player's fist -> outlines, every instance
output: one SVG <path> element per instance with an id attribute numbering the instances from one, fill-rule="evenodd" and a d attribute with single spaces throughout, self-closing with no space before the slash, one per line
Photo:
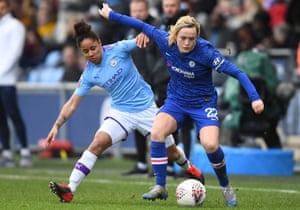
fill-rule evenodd
<path id="1" fill-rule="evenodd" d="M 252 105 L 252 108 L 255 113 L 258 114 L 262 113 L 264 110 L 264 104 L 262 100 L 261 99 L 259 100 L 253 101 L 251 105 Z"/>

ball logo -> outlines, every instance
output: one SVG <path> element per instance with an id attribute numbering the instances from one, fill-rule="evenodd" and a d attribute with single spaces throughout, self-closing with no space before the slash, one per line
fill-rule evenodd
<path id="1" fill-rule="evenodd" d="M 190 62 L 189 60 L 189 66 L 191 67 L 195 67 L 195 62 L 191 60 Z"/>
<path id="2" fill-rule="evenodd" d="M 113 58 L 110 62 L 110 65 L 113 67 L 117 65 L 117 61 L 114 59 Z"/>
<path id="3" fill-rule="evenodd" d="M 177 192 L 176 193 L 176 199 L 179 200 L 183 198 L 187 193 L 187 191 L 183 188 L 178 188 Z"/>

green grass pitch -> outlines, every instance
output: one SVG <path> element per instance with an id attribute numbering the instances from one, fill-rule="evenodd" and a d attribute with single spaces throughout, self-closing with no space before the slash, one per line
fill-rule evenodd
<path id="1" fill-rule="evenodd" d="M 70 158 L 67 160 L 55 159 L 43 160 L 34 158 L 34 167 L 29 169 L 15 168 L 9 169 L 0 167 L 0 210 L 13 210 L 17 209 L 32 210 L 51 210 L 55 209 L 64 210 L 166 210 L 186 209 L 177 205 L 175 197 L 175 192 L 176 186 L 185 179 L 168 178 L 167 182 L 168 184 L 169 198 L 165 201 L 158 200 L 154 201 L 146 201 L 141 198 L 142 194 L 148 191 L 150 187 L 154 185 L 154 178 L 145 177 L 125 177 L 120 174 L 132 168 L 134 161 L 126 159 L 99 158 L 92 172 L 82 182 L 75 195 L 72 203 L 61 203 L 56 196 L 49 191 L 48 184 L 51 180 L 58 182 L 67 182 L 72 169 L 77 159 Z M 238 206 L 234 209 L 253 210 L 259 209 L 274 210 L 300 209 L 300 173 L 293 176 L 287 177 L 236 176 L 235 174 L 230 176 L 232 184 L 236 192 L 238 199 Z M 225 206 L 223 198 L 215 176 L 213 175 L 206 175 L 206 183 L 207 197 L 203 206 L 197 208 L 206 209 L 233 209 Z"/>

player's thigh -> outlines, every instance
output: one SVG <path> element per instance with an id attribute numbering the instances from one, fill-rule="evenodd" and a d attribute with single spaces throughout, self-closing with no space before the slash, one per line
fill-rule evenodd
<path id="1" fill-rule="evenodd" d="M 155 117 L 156 117 L 156 113 L 158 112 L 158 109 L 156 105 L 154 103 L 152 106 L 145 110 L 137 114 L 136 113 L 137 126 L 137 130 L 143 134 L 143 135 L 148 136 L 150 133 L 151 132 Z M 170 147 L 170 146 L 175 144 L 175 141 L 172 135 L 168 135 L 170 136 L 167 136 L 165 141 L 166 145 L 166 148 Z"/>
<path id="2" fill-rule="evenodd" d="M 158 111 L 158 109 L 156 105 L 154 103 L 153 105 L 146 109 L 146 110 L 133 114 L 131 114 L 130 120 L 132 124 L 136 124 L 135 129 L 136 129 L 142 134 L 145 136 L 149 135 L 152 129 L 152 128 L 156 114 Z"/>
<path id="3" fill-rule="evenodd" d="M 119 119 L 121 118 L 115 118 L 111 116 L 109 116 L 105 118 L 101 126 L 98 130 L 97 132 L 103 132 L 107 133 L 110 137 L 112 142 L 112 144 L 114 144 L 126 139 L 128 135 L 131 131 L 132 130 L 130 126 L 128 126 L 128 123 L 121 120 Z"/>
<path id="4" fill-rule="evenodd" d="M 163 140 L 169 135 L 175 132 L 177 128 L 177 123 L 174 117 L 167 113 L 161 112 L 160 112 L 155 119 L 152 130 L 151 134 L 153 139 L 154 137 L 155 139 L 156 140 L 161 141 Z"/>

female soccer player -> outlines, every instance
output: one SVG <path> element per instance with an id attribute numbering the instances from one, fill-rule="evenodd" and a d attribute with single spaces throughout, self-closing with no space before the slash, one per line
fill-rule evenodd
<path id="1" fill-rule="evenodd" d="M 187 116 L 191 117 L 195 122 L 199 136 L 200 142 L 205 149 L 207 156 L 213 167 L 224 195 L 225 201 L 228 206 L 236 206 L 236 195 L 229 181 L 226 170 L 224 153 L 222 149 L 219 145 L 219 122 L 217 108 L 217 94 L 212 82 L 212 70 L 224 73 L 238 79 L 240 83 L 246 91 L 250 99 L 254 113 L 261 113 L 264 109 L 264 103 L 260 98 L 255 88 L 245 73 L 228 61 L 207 41 L 199 37 L 200 31 L 200 25 L 195 18 L 189 16 L 185 16 L 179 19 L 169 32 L 165 32 L 141 21 L 112 11 L 108 4 L 103 3 L 103 8 L 99 9 L 99 14 L 105 18 L 141 31 L 155 41 L 163 55 L 168 70 L 171 76 L 168 86 L 166 101 L 156 117 L 151 133 L 151 160 L 156 178 L 156 185 L 154 189 L 142 196 L 146 199 L 154 199 L 161 196 L 165 192 L 166 176 L 166 161 L 167 155 L 164 143 L 166 136 L 176 131 Z"/>
<path id="2" fill-rule="evenodd" d="M 59 129 L 77 108 L 83 96 L 94 86 L 98 86 L 104 88 L 111 96 L 112 100 L 110 112 L 97 132 L 87 150 L 84 151 L 81 157 L 76 163 L 70 176 L 68 185 L 64 183 L 60 184 L 51 181 L 49 185 L 51 191 L 57 195 L 62 202 L 71 202 L 75 192 L 81 182 L 91 171 L 99 155 L 110 146 L 126 138 L 130 132 L 136 129 L 145 135 L 149 135 L 158 109 L 154 102 L 154 98 L 153 93 L 150 87 L 144 80 L 136 68 L 131 57 L 130 52 L 136 48 L 136 40 L 121 41 L 111 45 L 102 46 L 101 41 L 97 34 L 91 30 L 91 26 L 82 21 L 74 25 L 77 44 L 81 51 L 88 61 L 79 82 L 78 86 L 71 97 L 63 106 L 52 128 L 47 137 L 48 144 L 55 140 Z M 173 137 L 168 135 L 165 146 L 168 148 L 169 159 L 175 161 L 193 177 L 199 179 L 203 184 L 204 180 L 202 173 L 187 160 L 184 152 L 175 146 Z M 168 194 L 163 194 L 160 199 L 166 199 Z M 158 159 L 158 162 L 163 161 L 167 161 L 167 157 L 164 160 Z"/>

